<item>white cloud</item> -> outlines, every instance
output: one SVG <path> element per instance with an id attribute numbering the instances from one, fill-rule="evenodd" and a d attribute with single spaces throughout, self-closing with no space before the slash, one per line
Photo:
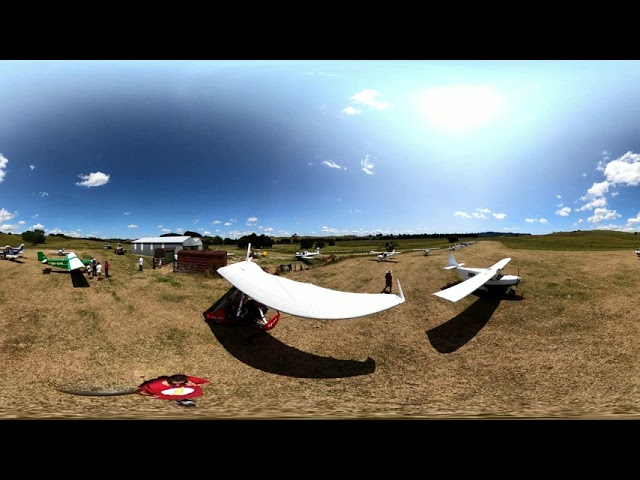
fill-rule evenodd
<path id="1" fill-rule="evenodd" d="M 571 209 L 570 207 L 562 207 L 562 208 L 556 211 L 555 213 L 560 216 L 568 216 L 572 210 Z"/>
<path id="2" fill-rule="evenodd" d="M 464 218 L 471 218 L 471 217 L 468 213 L 461 211 L 457 211 L 452 215 L 457 216 Z"/>
<path id="3" fill-rule="evenodd" d="M 8 164 L 8 160 L 4 155 L 0 153 L 0 182 L 1 184 L 4 180 L 6 174 L 5 170 Z"/>
<path id="4" fill-rule="evenodd" d="M 0 210 L 0 222 L 6 222 L 11 219 L 14 218 L 14 215 L 10 212 L 3 208 L 1 209 Z"/>
<path id="5" fill-rule="evenodd" d="M 632 217 L 627 220 L 627 225 L 633 226 L 634 225 L 640 225 L 640 214 L 639 212 L 635 218 Z"/>
<path id="6" fill-rule="evenodd" d="M 504 213 L 492 213 L 493 217 L 499 220 L 502 220 L 506 218 L 506 214 Z"/>
<path id="7" fill-rule="evenodd" d="M 352 116 L 358 115 L 362 112 L 361 111 L 351 106 L 344 108 L 342 111 L 344 114 Z"/>
<path id="8" fill-rule="evenodd" d="M 95 172 L 88 175 L 81 174 L 77 176 L 83 180 L 74 184 L 76 185 L 84 187 L 95 187 L 102 186 L 109 182 L 110 175 L 99 172 Z"/>
<path id="9" fill-rule="evenodd" d="M 609 188 L 609 182 L 604 181 L 599 183 L 594 183 L 591 188 L 588 189 L 587 193 L 589 198 L 594 197 L 604 196 L 607 192 Z"/>
<path id="10" fill-rule="evenodd" d="M 610 210 L 605 208 L 595 208 L 594 213 L 592 217 L 587 218 L 587 221 L 592 223 L 597 224 L 605 220 L 611 220 L 622 216 L 614 210 Z"/>
<path id="11" fill-rule="evenodd" d="M 351 97 L 351 100 L 356 103 L 365 105 L 372 108 L 379 110 L 384 110 L 390 107 L 390 102 L 383 102 L 376 100 L 376 97 L 380 96 L 380 93 L 375 90 L 370 89 L 366 89 L 358 93 L 357 93 Z"/>
<path id="12" fill-rule="evenodd" d="M 374 165 L 373 163 L 369 161 L 369 155 L 366 155 L 364 159 L 361 159 L 360 164 L 361 162 L 362 168 L 362 172 L 363 170 L 366 174 L 373 175 L 374 173 L 373 171 Z"/>
<path id="13" fill-rule="evenodd" d="M 589 202 L 577 209 L 576 210 L 576 211 L 580 211 L 591 210 L 595 208 L 607 206 L 607 202 L 606 198 L 598 198 Z M 586 198 L 587 197 L 583 197 L 582 199 Z"/>
<path id="14" fill-rule="evenodd" d="M 640 155 L 632 152 L 627 152 L 621 157 L 608 163 L 604 170 L 604 174 L 608 182 L 614 185 L 620 184 L 626 186 L 636 186 L 640 184 Z"/>
<path id="15" fill-rule="evenodd" d="M 130 229 L 137 228 L 138 228 L 138 225 L 132 224 L 131 224 L 126 227 Z"/>
<path id="16" fill-rule="evenodd" d="M 339 165 L 332 161 L 328 161 L 324 160 L 326 161 L 321 162 L 321 164 L 329 167 L 330 168 L 339 169 L 343 169 L 343 167 Z M 346 168 L 345 169 L 346 171 Z"/>
<path id="17" fill-rule="evenodd" d="M 29 165 L 30 170 L 32 171 L 36 169 L 36 166 L 34 165 Z"/>

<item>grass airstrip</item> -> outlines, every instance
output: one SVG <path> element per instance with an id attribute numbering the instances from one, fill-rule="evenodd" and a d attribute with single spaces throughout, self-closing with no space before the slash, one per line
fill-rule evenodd
<path id="1" fill-rule="evenodd" d="M 401 283 L 407 301 L 390 310 L 370 316 L 346 320 L 320 321 L 283 314 L 278 325 L 268 332 L 247 326 L 208 325 L 201 314 L 231 287 L 220 275 L 178 273 L 168 266 L 153 270 L 149 256 L 141 273 L 134 254 L 116 255 L 97 241 L 48 237 L 46 244 L 26 246 L 24 259 L 0 261 L 0 358 L 1 368 L 0 418 L 9 419 L 327 418 L 640 418 L 640 259 L 634 252 L 640 241 L 632 232 L 569 232 L 540 236 L 474 238 L 475 244 L 450 252 L 442 241 L 394 240 L 400 254 L 383 263 L 365 252 L 384 249 L 384 242 L 339 242 L 320 251 L 339 260 L 282 274 L 292 279 L 344 291 L 378 293 L 384 288 L 384 274 L 389 268 Z M 507 256 L 512 259 L 503 272 L 524 277 L 513 296 L 493 297 L 475 293 L 454 304 L 431 294 L 459 281 L 453 272 L 445 269 L 448 252 L 468 266 L 487 267 Z M 112 390 L 134 387 L 144 380 L 177 372 L 211 379 L 196 408 L 185 409 L 169 402 L 134 394 L 118 396 L 82 396 L 63 393 L 57 389 Z M 37 259 L 37 250 L 51 255 L 60 248 L 111 263 L 110 278 L 99 281 L 41 264 Z M 297 264 L 293 255 L 300 245 L 277 245 L 255 261 L 275 273 L 280 264 Z M 0 245 L 19 246 L 19 235 L 0 235 Z M 243 260 L 246 253 L 234 247 L 215 247 L 234 253 L 230 261 Z M 412 248 L 441 247 L 427 256 Z"/>

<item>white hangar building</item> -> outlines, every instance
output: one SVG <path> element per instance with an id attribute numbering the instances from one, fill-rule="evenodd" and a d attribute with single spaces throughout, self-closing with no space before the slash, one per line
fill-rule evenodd
<path id="1" fill-rule="evenodd" d="M 201 239 L 188 236 L 169 236 L 167 237 L 148 237 L 135 240 L 131 242 L 131 252 L 136 255 L 153 256 L 156 248 L 173 249 L 175 254 L 180 250 L 203 250 L 203 244 Z"/>

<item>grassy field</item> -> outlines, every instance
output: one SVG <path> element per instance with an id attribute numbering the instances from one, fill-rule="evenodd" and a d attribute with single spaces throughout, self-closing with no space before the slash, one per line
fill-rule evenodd
<path id="1" fill-rule="evenodd" d="M 286 275 L 291 279 L 345 291 L 379 293 L 384 286 L 384 274 L 389 267 L 401 283 L 407 302 L 391 310 L 351 320 L 321 321 L 283 315 L 277 327 L 266 333 L 252 326 L 207 325 L 201 314 L 231 287 L 220 276 L 177 273 L 167 266 L 153 271 L 148 257 L 143 272 L 139 272 L 135 255 L 118 256 L 98 242 L 71 239 L 35 247 L 27 244 L 25 257 L 16 261 L 0 260 L 0 323 L 0 358 L 4 388 L 0 396 L 0 418 L 38 419 L 305 418 L 640 418 L 640 356 L 638 315 L 640 283 L 637 236 L 615 232 L 580 232 L 542 236 L 476 239 L 477 243 L 452 253 L 469 266 L 488 266 L 507 256 L 513 258 L 503 272 L 524 277 L 516 295 L 496 298 L 477 293 L 453 304 L 431 294 L 458 281 L 453 273 L 443 269 L 449 252 L 445 247 L 427 256 L 411 249 L 444 245 L 402 240 L 395 247 L 404 252 L 383 263 L 365 252 L 385 245 L 341 243 L 322 249 L 322 253 L 336 255 L 339 261 L 313 268 L 303 267 Z M 181 372 L 211 379 L 197 408 L 185 409 L 168 402 L 137 395 L 101 397 L 69 395 L 57 389 L 109 390 L 135 386 L 145 379 Z M 36 252 L 61 248 L 111 264 L 111 278 L 97 281 L 38 263 Z M 300 245 L 276 246 L 256 261 L 273 272 L 279 264 L 297 263 L 292 256 Z M 0 235 L 0 244 L 20 245 L 19 236 Z M 233 248 L 234 259 L 244 259 L 244 252 Z"/>

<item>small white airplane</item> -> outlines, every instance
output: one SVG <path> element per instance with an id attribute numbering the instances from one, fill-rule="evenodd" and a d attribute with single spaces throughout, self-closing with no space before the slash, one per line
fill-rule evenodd
<path id="1" fill-rule="evenodd" d="M 66 251 L 65 251 L 64 247 L 63 247 L 56 250 L 49 250 L 49 253 L 54 253 L 58 255 L 59 256 L 65 256 L 70 252 Z"/>
<path id="2" fill-rule="evenodd" d="M 297 260 L 302 260 L 300 259 L 308 260 L 316 257 L 322 254 L 320 252 L 320 247 L 317 247 L 315 252 L 310 252 L 306 250 L 305 250 L 301 252 L 297 252 L 296 251 L 295 256 Z"/>
<path id="3" fill-rule="evenodd" d="M 638 257 L 640 257 L 640 246 L 635 252 Z"/>
<path id="4" fill-rule="evenodd" d="M 426 248 L 416 249 L 412 249 L 412 251 L 423 251 L 424 256 L 429 256 L 432 250 L 436 250 L 441 248 L 439 247 L 435 247 L 431 248 Z"/>
<path id="5" fill-rule="evenodd" d="M 452 302 L 456 302 L 482 287 L 487 288 L 493 286 L 510 287 L 511 292 L 518 285 L 521 280 L 521 276 L 509 275 L 502 275 L 501 271 L 512 258 L 505 258 L 488 268 L 478 268 L 464 267 L 465 263 L 458 263 L 452 254 L 448 254 L 448 261 L 449 265 L 443 269 L 455 269 L 456 274 L 465 281 L 433 294 Z"/>
<path id="6" fill-rule="evenodd" d="M 18 248 L 7 245 L 4 249 L 0 250 L 0 254 L 4 259 L 14 260 L 20 257 L 24 257 L 24 244 L 21 244 Z"/>
<path id="7" fill-rule="evenodd" d="M 404 303 L 405 299 L 399 280 L 397 280 L 398 294 L 378 293 L 356 293 L 334 290 L 268 273 L 251 260 L 250 245 L 246 259 L 217 269 L 218 273 L 234 286 L 227 293 L 202 314 L 207 322 L 235 324 L 245 321 L 255 321 L 262 330 L 270 330 L 275 327 L 282 313 L 307 318 L 324 320 L 347 319 L 365 316 L 383 311 Z M 264 316 L 269 308 L 277 312 L 270 320 Z"/>
<path id="8" fill-rule="evenodd" d="M 371 254 L 377 254 L 378 260 L 381 261 L 387 261 L 390 257 L 400 253 L 403 253 L 394 249 L 392 251 L 382 252 L 370 251 Z"/>

